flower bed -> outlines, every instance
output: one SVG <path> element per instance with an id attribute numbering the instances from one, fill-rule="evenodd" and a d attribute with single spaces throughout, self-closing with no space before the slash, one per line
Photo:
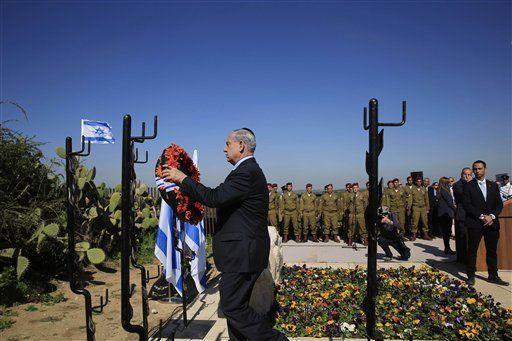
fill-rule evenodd
<path id="1" fill-rule="evenodd" d="M 380 269 L 378 274 L 379 292 L 376 305 L 377 322 L 376 329 L 384 338 L 415 339 L 453 339 L 512 340 L 512 310 L 494 302 L 492 296 L 483 296 L 459 280 L 455 280 L 436 270 L 426 266 L 419 268 Z M 358 267 L 354 269 L 310 268 L 296 266 L 283 268 L 283 280 L 278 289 L 277 300 L 279 307 L 275 326 L 289 336 L 332 337 L 366 337 L 365 329 L 366 317 L 361 307 L 366 291 L 366 270 Z"/>

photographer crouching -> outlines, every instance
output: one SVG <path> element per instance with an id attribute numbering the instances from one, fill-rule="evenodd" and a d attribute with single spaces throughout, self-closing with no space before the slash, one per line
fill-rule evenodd
<path id="1" fill-rule="evenodd" d="M 392 213 L 387 206 L 381 206 L 378 210 L 378 220 L 377 224 L 379 233 L 378 240 L 379 246 L 384 250 L 385 254 L 384 260 L 391 260 L 393 257 L 390 247 L 391 246 L 399 252 L 400 256 L 398 259 L 403 260 L 408 260 L 410 257 L 410 249 L 405 244 L 399 232 L 400 225 L 395 214 Z"/>

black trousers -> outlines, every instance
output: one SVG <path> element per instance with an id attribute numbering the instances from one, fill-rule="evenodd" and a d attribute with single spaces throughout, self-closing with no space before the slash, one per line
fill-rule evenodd
<path id="1" fill-rule="evenodd" d="M 446 251 L 451 249 L 450 245 L 451 231 L 453 220 L 448 214 L 445 214 L 438 218 L 439 222 L 439 226 L 440 224 L 443 239 L 445 252 Z"/>
<path id="2" fill-rule="evenodd" d="M 398 239 L 399 237 L 393 239 L 384 237 L 385 236 L 379 236 L 377 241 L 378 241 L 379 246 L 383 249 L 386 255 L 386 256 L 391 258 L 393 255 L 390 246 L 394 248 L 394 249 L 398 251 L 402 259 L 406 260 L 411 257 L 410 256 L 410 251 L 400 239 Z"/>
<path id="3" fill-rule="evenodd" d="M 438 211 L 437 207 L 431 207 L 428 214 L 428 222 L 429 232 L 430 236 L 434 237 L 438 237 L 442 234 L 442 230 L 440 233 L 440 218 L 438 218 Z"/>
<path id="4" fill-rule="evenodd" d="M 220 299 L 221 308 L 227 319 L 228 331 L 230 340 L 286 340 L 285 336 L 272 328 L 266 317 L 259 314 L 251 307 L 249 306 L 249 302 L 254 285 L 261 272 L 253 273 L 222 273 L 219 285 Z"/>
<path id="5" fill-rule="evenodd" d="M 475 275 L 477 254 L 478 247 L 483 236 L 486 248 L 486 260 L 489 276 L 495 276 L 498 274 L 497 267 L 497 248 L 499 237 L 499 230 L 492 230 L 486 226 L 478 229 L 468 229 L 468 247 L 467 270 L 468 277 L 472 277 Z"/>
<path id="6" fill-rule="evenodd" d="M 455 238 L 457 257 L 457 262 L 466 264 L 467 260 L 468 245 L 467 234 L 467 230 L 464 221 L 456 220 L 455 223 L 455 232 L 456 240 Z"/>

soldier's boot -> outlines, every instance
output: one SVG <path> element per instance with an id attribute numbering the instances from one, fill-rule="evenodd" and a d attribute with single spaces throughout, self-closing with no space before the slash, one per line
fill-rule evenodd
<path id="1" fill-rule="evenodd" d="M 283 243 L 287 243 L 289 239 L 288 238 L 288 234 L 285 234 L 283 238 Z"/>
<path id="2" fill-rule="evenodd" d="M 303 241 L 303 243 L 307 243 L 308 241 L 308 235 L 303 235 L 302 243 Z"/>
<path id="3" fill-rule="evenodd" d="M 415 241 L 416 239 L 416 233 L 412 233 L 410 240 L 411 241 Z"/>
<path id="4" fill-rule="evenodd" d="M 302 242 L 301 241 L 301 237 L 299 233 L 295 238 L 295 242 L 298 243 Z"/>
<path id="5" fill-rule="evenodd" d="M 329 238 L 329 234 L 326 234 L 324 238 L 323 242 L 326 243 L 330 240 Z"/>
<path id="6" fill-rule="evenodd" d="M 313 233 L 312 237 L 312 241 L 316 243 L 318 243 L 319 242 L 315 233 L 314 235 Z"/>
<path id="7" fill-rule="evenodd" d="M 333 240 L 335 241 L 333 242 L 340 243 L 341 241 L 338 235 L 335 234 Z"/>
<path id="8" fill-rule="evenodd" d="M 422 237 L 423 239 L 429 241 L 433 239 L 425 232 L 423 232 Z"/>
<path id="9" fill-rule="evenodd" d="M 366 246 L 368 245 L 368 237 L 364 237 L 363 240 L 363 245 Z"/>
<path id="10" fill-rule="evenodd" d="M 352 245 L 352 238 L 350 237 L 348 237 L 348 240 L 347 245 L 350 246 Z"/>

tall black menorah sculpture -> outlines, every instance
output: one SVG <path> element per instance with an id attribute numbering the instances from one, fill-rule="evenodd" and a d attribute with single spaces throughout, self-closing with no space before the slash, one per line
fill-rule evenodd
<path id="1" fill-rule="evenodd" d="M 100 295 L 100 302 L 99 306 L 92 307 L 91 295 L 89 291 L 82 287 L 77 279 L 78 271 L 77 258 L 75 247 L 76 213 L 78 209 L 78 189 L 76 181 L 74 177 L 74 173 L 77 161 L 76 157 L 84 157 L 90 155 L 90 141 L 88 141 L 87 148 L 87 152 L 84 153 L 85 149 L 85 139 L 82 135 L 81 144 L 81 149 L 78 151 L 72 151 L 72 137 L 67 137 L 65 142 L 66 154 L 66 188 L 67 198 L 66 202 L 67 218 L 68 246 L 68 253 L 67 258 L 68 268 L 68 272 L 70 287 L 73 293 L 83 295 L 85 300 L 85 312 L 86 322 L 87 340 L 91 341 L 95 340 L 95 326 L 92 317 L 92 312 L 101 313 L 103 309 L 109 302 L 108 293 L 108 289 L 106 289 L 105 300 Z"/>
<path id="2" fill-rule="evenodd" d="M 142 143 L 146 140 L 155 139 L 157 135 L 157 116 L 154 117 L 154 131 L 152 136 L 145 136 L 145 123 L 142 123 L 142 136 L 132 136 L 131 127 L 131 115 L 125 115 L 123 121 L 122 164 L 122 192 L 121 196 L 122 204 L 122 224 L 121 237 L 122 241 L 121 254 L 121 319 L 123 328 L 130 333 L 137 333 L 140 340 L 148 340 L 148 317 L 149 313 L 148 296 L 146 286 L 148 280 L 149 274 L 143 266 L 137 262 L 135 255 L 137 248 L 135 241 L 135 218 L 134 203 L 136 174 L 134 168 L 134 164 L 139 163 L 146 163 L 148 160 L 148 152 L 146 151 L 146 157 L 144 161 L 138 160 L 138 149 L 134 149 L 134 143 Z M 140 270 L 141 284 L 142 310 L 142 325 L 131 324 L 131 320 L 133 316 L 133 309 L 130 302 L 130 298 L 133 291 L 130 285 L 130 263 L 134 267 Z"/>
<path id="3" fill-rule="evenodd" d="M 376 322 L 375 303 L 377 292 L 377 264 L 376 260 L 377 248 L 377 229 L 378 208 L 380 204 L 382 195 L 382 179 L 378 182 L 378 159 L 383 147 L 383 130 L 378 131 L 378 126 L 401 126 L 405 124 L 406 120 L 406 102 L 402 101 L 402 121 L 399 123 L 381 123 L 378 119 L 378 100 L 373 98 L 369 102 L 369 125 L 368 122 L 368 115 L 366 106 L 364 109 L 364 129 L 369 131 L 369 150 L 366 154 L 366 171 L 369 176 L 369 202 L 367 210 L 367 225 L 369 237 L 367 269 L 367 291 L 364 304 L 367 320 L 366 326 L 367 332 L 367 336 L 372 339 L 375 339 L 375 326 Z"/>

